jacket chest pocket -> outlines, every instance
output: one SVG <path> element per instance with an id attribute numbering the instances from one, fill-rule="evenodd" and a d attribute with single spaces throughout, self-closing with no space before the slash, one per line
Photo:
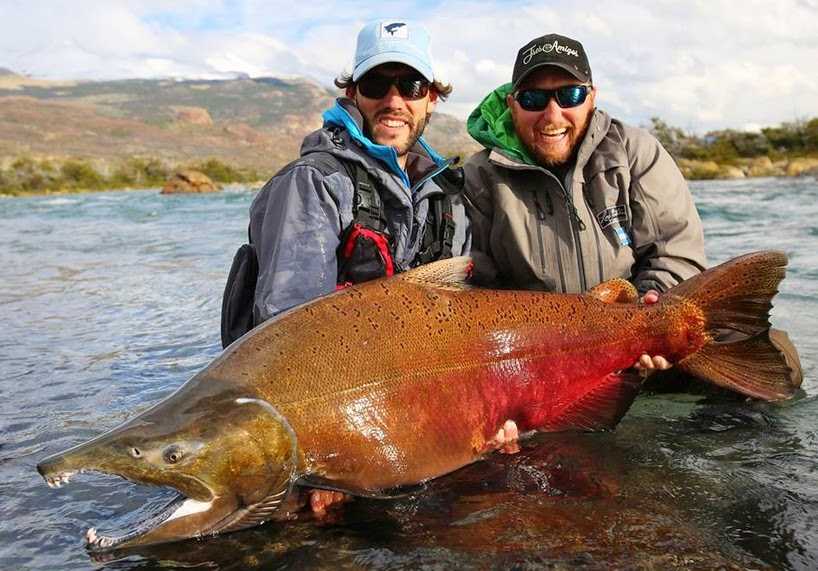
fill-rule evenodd
<path id="1" fill-rule="evenodd" d="M 585 189 L 585 198 L 589 205 L 598 229 L 613 249 L 630 248 L 632 244 L 631 230 L 632 226 L 632 215 L 629 192 L 630 180 L 630 172 L 626 166 L 615 166 L 595 174 L 587 183 Z"/>

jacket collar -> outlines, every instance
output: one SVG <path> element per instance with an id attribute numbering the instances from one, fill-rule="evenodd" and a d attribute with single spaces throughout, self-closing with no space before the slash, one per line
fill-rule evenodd
<path id="1" fill-rule="evenodd" d="M 594 111 L 584 137 L 578 150 L 575 161 L 570 166 L 573 171 L 574 180 L 584 182 L 583 168 L 606 135 L 611 125 L 611 117 L 604 111 L 597 108 Z M 521 160 L 501 147 L 492 147 L 489 157 L 490 161 L 500 166 L 512 169 L 525 170 L 548 170 L 538 164 L 534 164 Z"/>
<path id="2" fill-rule="evenodd" d="M 421 180 L 431 171 L 449 164 L 446 160 L 432 149 L 421 136 L 415 145 L 410 150 L 407 159 L 407 171 L 403 170 L 399 165 L 396 151 L 391 147 L 375 143 L 364 134 L 363 127 L 363 118 L 360 112 L 352 100 L 345 97 L 337 98 L 335 105 L 323 113 L 324 124 L 325 128 L 333 126 L 343 128 L 348 134 L 351 140 L 355 141 L 369 156 L 383 162 L 391 172 L 403 181 L 407 188 L 412 188 L 412 180 L 417 181 Z"/>

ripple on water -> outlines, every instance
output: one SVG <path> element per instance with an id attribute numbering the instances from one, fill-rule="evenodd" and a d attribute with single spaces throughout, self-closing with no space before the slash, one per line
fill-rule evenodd
<path id="1" fill-rule="evenodd" d="M 816 434 L 818 331 L 818 190 L 813 180 L 757 179 L 691 184 L 705 227 L 708 257 L 713 263 L 757 249 L 782 248 L 790 255 L 790 270 L 774 306 L 774 323 L 787 329 L 801 350 L 807 397 L 787 406 L 755 405 L 694 395 L 643 394 L 613 434 L 556 435 L 513 457 L 495 456 L 431 485 L 414 497 L 388 501 L 358 500 L 348 505 L 335 523 L 317 525 L 311 520 L 261 528 L 224 537 L 157 548 L 114 564 L 119 570 L 163 566 L 223 568 L 408 568 L 717 568 L 818 568 L 815 523 L 818 519 L 818 445 Z M 59 490 L 50 490 L 37 475 L 34 464 L 44 455 L 74 445 L 120 423 L 170 393 L 219 353 L 219 309 L 224 280 L 236 247 L 245 240 L 250 193 L 235 190 L 199 197 L 163 197 L 151 191 L 0 200 L 0 261 L 4 282 L 0 297 L 0 377 L 3 397 L 0 401 L 0 568 L 41 570 L 92 568 L 80 538 L 85 529 L 162 498 L 162 494 L 109 477 L 88 475 Z"/>

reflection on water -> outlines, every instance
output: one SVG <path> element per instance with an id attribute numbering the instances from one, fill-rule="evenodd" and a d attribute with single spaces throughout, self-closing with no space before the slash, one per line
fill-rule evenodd
<path id="1" fill-rule="evenodd" d="M 219 353 L 218 319 L 221 291 L 233 250 L 244 239 L 251 192 L 234 191 L 211 195 L 161 197 L 154 191 L 0 200 L 0 322 L 0 377 L 3 386 L 0 408 L 0 569 L 91 569 L 100 564 L 114 569 L 144 569 L 180 566 L 210 569 L 287 568 L 559 568 L 808 569 L 818 567 L 818 447 L 815 366 L 818 342 L 812 334 L 818 322 L 818 186 L 813 179 L 694 183 L 693 189 L 705 223 L 711 264 L 755 249 L 778 248 L 790 254 L 790 268 L 772 316 L 777 326 L 788 330 L 800 350 L 805 372 L 804 395 L 798 402 L 771 406 L 718 396 L 658 392 L 642 395 L 614 433 L 581 435 L 543 435 L 516 456 L 496 455 L 434 482 L 415 495 L 392 500 L 355 500 L 324 522 L 303 518 L 202 541 L 191 541 L 123 554 L 116 560 L 93 562 L 83 548 L 82 535 L 89 525 L 103 525 L 142 505 L 162 500 L 156 491 L 104 476 L 86 475 L 59 490 L 49 490 L 33 467 L 46 454 L 85 440 L 165 396 Z"/>

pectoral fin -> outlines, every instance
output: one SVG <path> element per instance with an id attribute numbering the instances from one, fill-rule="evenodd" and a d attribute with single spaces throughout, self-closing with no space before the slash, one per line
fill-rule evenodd
<path id="1" fill-rule="evenodd" d="M 632 369 L 608 374 L 587 393 L 569 404 L 540 430 L 553 431 L 577 429 L 592 431 L 613 429 L 630 407 L 638 393 L 642 383 L 642 378 L 636 370 Z"/>

